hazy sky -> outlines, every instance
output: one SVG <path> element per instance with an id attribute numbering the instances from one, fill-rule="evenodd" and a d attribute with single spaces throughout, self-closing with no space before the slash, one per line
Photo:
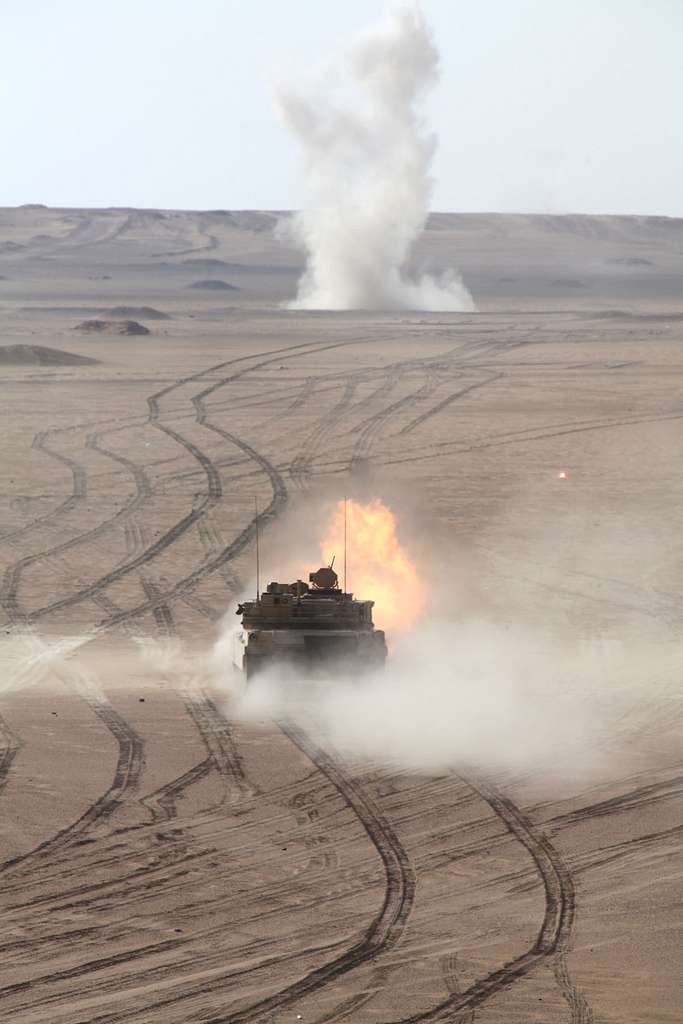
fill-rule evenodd
<path id="1" fill-rule="evenodd" d="M 1 0 L 0 106 L 2 110 L 0 206 L 42 201 L 50 205 L 197 208 L 293 208 L 303 202 L 297 150 L 276 115 L 272 101 L 273 84 L 303 75 L 385 11 L 382 0 L 89 0 Z M 442 210 L 683 214 L 683 0 L 422 0 L 442 58 L 441 80 L 425 110 L 439 138 L 433 208 Z"/>

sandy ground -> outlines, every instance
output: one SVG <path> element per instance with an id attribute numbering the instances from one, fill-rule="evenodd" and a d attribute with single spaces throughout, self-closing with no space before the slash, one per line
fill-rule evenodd
<path id="1" fill-rule="evenodd" d="M 683 222 L 660 218 L 434 217 L 418 249 L 416 267 L 458 264 L 480 307 L 478 314 L 303 314 L 279 308 L 294 293 L 300 257 L 272 239 L 274 214 L 0 210 L 0 345 L 45 345 L 99 360 L 94 366 L 3 366 L 0 512 L 3 628 L 0 739 L 2 906 L 0 1018 L 16 1024 L 293 1021 L 452 1021 L 485 1024 L 678 1022 L 682 1019 L 681 940 L 683 769 L 679 662 L 635 655 L 680 643 L 683 374 Z M 637 694 L 611 722 L 591 765 L 568 763 L 561 743 L 547 768 L 468 766 L 421 773 L 379 759 L 354 763 L 301 726 L 239 722 L 219 680 L 201 671 L 227 611 L 252 575 L 254 495 L 264 511 L 265 561 L 277 562 L 284 523 L 303 522 L 318 499 L 379 494 L 403 515 L 436 597 L 431 613 L 457 634 L 459 618 L 471 613 L 589 645 L 607 637 L 633 644 Z M 144 319 L 150 336 L 82 335 L 74 326 L 117 307 L 156 307 L 170 319 Z M 183 656 L 140 657 L 143 639 L 177 644 Z M 620 685 L 607 673 L 591 685 L 606 702 Z M 207 277 L 225 280 L 235 291 L 189 288 Z"/>

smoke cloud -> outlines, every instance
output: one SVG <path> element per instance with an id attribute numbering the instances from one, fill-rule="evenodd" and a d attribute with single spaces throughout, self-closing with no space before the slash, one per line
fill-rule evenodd
<path id="1" fill-rule="evenodd" d="M 256 677 L 243 692 L 236 710 L 246 721 L 292 720 L 354 761 L 391 764 L 422 772 L 452 768 L 505 772 L 542 772 L 548 782 L 593 777 L 620 764 L 634 770 L 640 759 L 648 761 L 655 745 L 659 756 L 676 758 L 683 720 L 678 681 L 681 659 L 680 646 L 669 641 L 626 642 L 616 636 L 583 646 L 571 643 L 571 638 L 543 637 L 520 622 L 508 629 L 484 620 L 434 622 L 398 639 L 385 669 L 358 680 L 340 670 L 336 678 L 306 679 L 279 669 Z"/>
<path id="2" fill-rule="evenodd" d="M 295 215 L 287 225 L 287 234 L 307 251 L 307 264 L 293 309 L 346 309 L 459 311 L 475 309 L 472 298 L 454 270 L 436 277 L 427 273 L 412 280 L 405 269 L 412 245 L 426 223 L 432 186 L 429 169 L 437 141 L 418 112 L 420 100 L 437 79 L 439 56 L 425 20 L 416 8 L 399 8 L 374 28 L 362 34 L 340 63 L 327 72 L 325 82 L 317 82 L 314 94 L 281 90 L 277 99 L 284 121 L 303 149 L 309 198 L 309 208 Z M 340 81 L 346 102 L 339 106 L 330 95 L 331 79 Z"/>
<path id="3" fill-rule="evenodd" d="M 395 494 L 391 500 L 349 500 L 350 586 L 358 598 L 376 598 L 375 621 L 388 629 L 389 656 L 385 668 L 361 677 L 337 665 L 333 674 L 314 678 L 277 666 L 246 682 L 230 670 L 235 614 L 228 615 L 214 653 L 215 686 L 226 694 L 227 715 L 249 722 L 293 721 L 352 762 L 395 765 L 418 771 L 457 769 L 534 774 L 552 784 L 599 776 L 678 756 L 683 718 L 680 684 L 683 649 L 666 616 L 629 617 L 616 594 L 616 607 L 607 604 L 603 615 L 596 615 L 594 606 L 568 605 L 559 596 L 570 584 L 563 559 L 557 559 L 558 539 L 574 531 L 590 569 L 613 579 L 612 552 L 594 549 L 575 508 L 538 526 L 534 534 L 535 578 L 541 591 L 525 581 L 526 551 L 509 552 L 515 514 L 508 506 L 484 534 L 486 555 L 480 556 L 448 534 L 444 544 L 435 524 L 411 512 L 409 501 Z M 325 561 L 343 551 L 343 502 L 307 500 L 273 529 L 264 563 L 277 566 L 276 578 L 296 579 L 297 565 L 309 565 L 319 536 Z M 382 587 L 386 567 L 415 565 L 428 593 L 414 606 L 416 579 L 412 573 L 396 576 L 391 588 Z M 643 537 L 629 529 L 629 542 L 646 551 Z M 413 612 L 408 623 L 396 614 L 410 605 Z M 292 555 L 292 568 L 279 564 Z M 558 590 L 557 602 L 546 599 Z M 381 555 L 376 567 L 373 551 Z"/>

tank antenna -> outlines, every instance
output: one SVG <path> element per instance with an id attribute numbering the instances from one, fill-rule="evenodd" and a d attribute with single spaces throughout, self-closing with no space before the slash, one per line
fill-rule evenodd
<path id="1" fill-rule="evenodd" d="M 260 601 L 260 561 L 259 538 L 259 519 L 258 500 L 256 496 L 254 497 L 255 515 L 255 528 L 256 550 L 256 598 L 258 604 Z"/>
<path id="2" fill-rule="evenodd" d="M 344 500 L 344 593 L 347 594 L 347 498 L 345 495 Z"/>

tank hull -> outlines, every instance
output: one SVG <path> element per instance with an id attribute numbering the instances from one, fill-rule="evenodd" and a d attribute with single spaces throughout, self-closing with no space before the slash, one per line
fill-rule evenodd
<path id="1" fill-rule="evenodd" d="M 241 629 L 235 633 L 233 659 L 235 667 L 249 680 L 265 670 L 278 667 L 286 670 L 309 675 L 329 675 L 363 674 L 383 667 L 387 652 L 384 631 L 376 629 L 357 631 L 341 630 Z"/>

